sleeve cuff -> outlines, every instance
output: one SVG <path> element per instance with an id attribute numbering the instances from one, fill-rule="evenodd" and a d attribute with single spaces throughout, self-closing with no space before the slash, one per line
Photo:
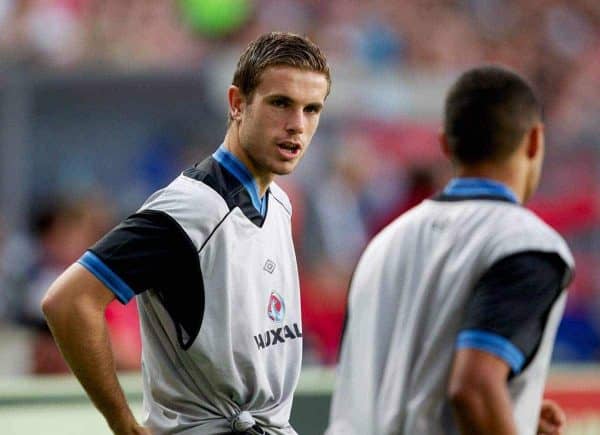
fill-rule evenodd
<path id="1" fill-rule="evenodd" d="M 505 361 L 510 367 L 514 374 L 518 374 L 523 367 L 525 360 L 524 354 L 511 342 L 504 337 L 490 332 L 479 330 L 463 330 L 458 336 L 456 344 L 456 349 L 468 348 L 472 348 L 484 351 L 495 355 Z"/>
<path id="2" fill-rule="evenodd" d="M 108 288 L 112 291 L 120 302 L 124 304 L 128 303 L 135 295 L 134 291 L 116 274 L 91 251 L 86 251 L 78 261 L 85 268 L 94 275 Z"/>

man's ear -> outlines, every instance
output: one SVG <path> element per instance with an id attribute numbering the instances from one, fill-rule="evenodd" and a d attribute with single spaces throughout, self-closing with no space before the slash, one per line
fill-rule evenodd
<path id="1" fill-rule="evenodd" d="M 526 154 L 529 159 L 536 159 L 539 153 L 543 153 L 544 143 L 544 125 L 540 122 L 531 127 L 529 131 L 526 133 L 527 137 Z"/>
<path id="2" fill-rule="evenodd" d="M 245 99 L 242 93 L 238 87 L 232 84 L 228 89 L 227 97 L 228 95 L 229 112 L 230 118 L 235 121 L 240 119 L 242 113 L 245 107 Z"/>
<path id="3" fill-rule="evenodd" d="M 438 138 L 441 150 L 445 157 L 446 157 L 451 160 L 452 159 L 450 147 L 448 143 L 447 137 L 445 133 L 442 131 L 438 134 Z"/>

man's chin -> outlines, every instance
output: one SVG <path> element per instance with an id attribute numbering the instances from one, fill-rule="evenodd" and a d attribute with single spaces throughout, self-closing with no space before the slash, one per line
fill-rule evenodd
<path id="1" fill-rule="evenodd" d="M 276 175 L 280 176 L 287 175 L 293 172 L 297 166 L 297 162 L 293 162 L 295 163 L 289 163 L 277 165 L 276 166 L 272 168 L 272 172 Z"/>

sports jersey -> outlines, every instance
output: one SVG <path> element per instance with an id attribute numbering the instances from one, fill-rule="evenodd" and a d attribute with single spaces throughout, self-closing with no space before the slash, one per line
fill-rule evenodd
<path id="1" fill-rule="evenodd" d="M 442 435 L 458 433 L 447 397 L 447 387 L 455 348 L 472 348 L 489 352 L 506 361 L 511 370 L 507 385 L 513 404 L 514 417 L 520 435 L 532 435 L 536 432 L 543 391 L 555 335 L 565 304 L 566 290 L 573 266 L 573 259 L 567 245 L 559 235 L 531 212 L 517 204 L 514 194 L 505 186 L 491 180 L 466 178 L 453 180 L 440 196 L 426 200 L 397 219 L 373 239 L 359 261 L 352 280 L 349 296 L 346 328 L 340 358 L 327 435 L 373 434 Z"/>
<path id="2" fill-rule="evenodd" d="M 139 210 L 124 221 L 84 254 L 79 262 L 98 277 L 124 304 L 136 295 L 141 321 L 144 424 L 157 434 L 222 434 L 243 431 L 256 424 L 267 434 L 296 434 L 289 423 L 292 399 L 300 371 L 302 352 L 302 331 L 297 267 L 290 226 L 291 208 L 287 195 L 273 182 L 263 197 L 259 198 L 254 180 L 244 165 L 221 146 L 211 157 L 184 172 L 169 185 L 150 196 Z"/>

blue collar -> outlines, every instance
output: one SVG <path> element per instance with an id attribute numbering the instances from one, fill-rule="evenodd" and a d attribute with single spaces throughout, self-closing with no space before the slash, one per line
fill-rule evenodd
<path id="1" fill-rule="evenodd" d="M 258 191 L 257 185 L 252 175 L 245 165 L 222 145 L 213 153 L 213 158 L 217 161 L 234 176 L 236 177 L 249 193 L 253 205 L 257 210 L 264 217 L 266 209 L 266 202 L 264 197 L 260 198 Z"/>
<path id="2" fill-rule="evenodd" d="M 443 192 L 444 195 L 450 197 L 478 197 L 485 196 L 496 197 L 507 200 L 514 203 L 518 203 L 518 199 L 514 192 L 504 184 L 487 178 L 454 178 L 448 183 Z"/>

